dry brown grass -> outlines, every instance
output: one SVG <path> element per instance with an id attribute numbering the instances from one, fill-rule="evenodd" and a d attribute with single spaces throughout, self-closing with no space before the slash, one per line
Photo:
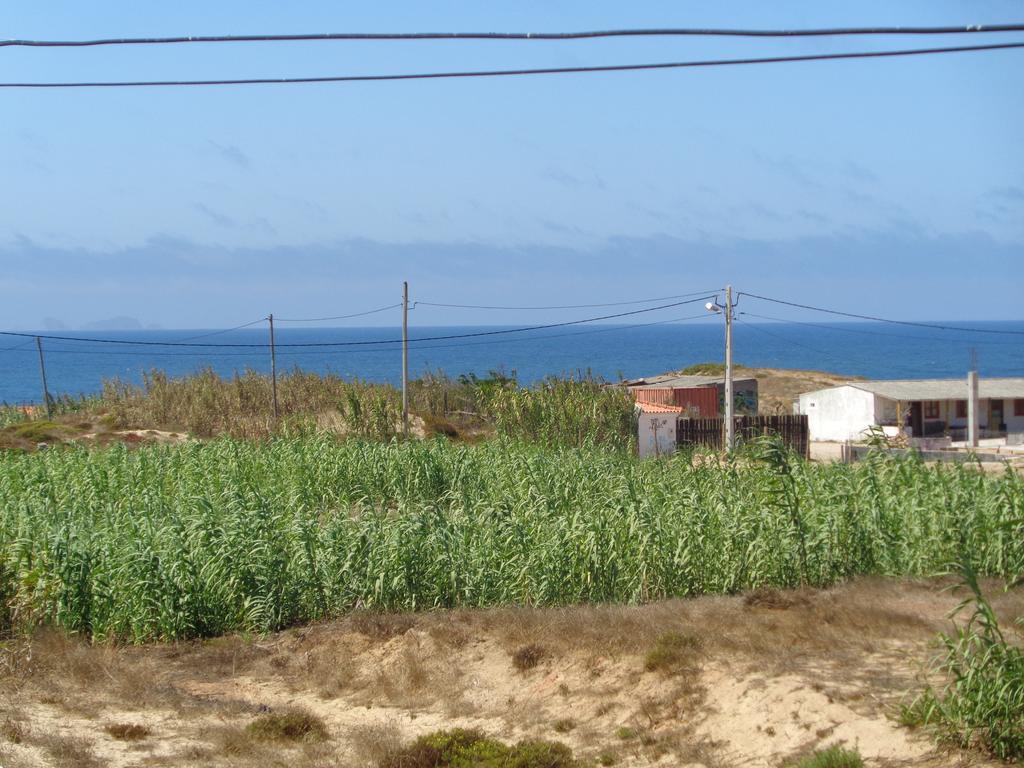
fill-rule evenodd
<path id="1" fill-rule="evenodd" d="M 374 723 L 360 726 L 350 729 L 347 735 L 354 755 L 362 765 L 376 765 L 389 760 L 399 753 L 405 743 L 402 730 L 396 721 L 392 719 L 381 723 Z"/>
<path id="2" fill-rule="evenodd" d="M 709 667 L 739 675 L 798 675 L 824 699 L 866 712 L 893 705 L 914 682 L 914 673 L 933 655 L 932 641 L 958 596 L 939 591 L 947 582 L 867 579 L 827 590 L 801 590 L 669 601 L 648 605 L 443 611 L 396 615 L 358 613 L 337 622 L 293 629 L 263 638 L 230 636 L 207 641 L 134 647 L 94 644 L 45 630 L 3 645 L 0 692 L 0 740 L 11 749 L 33 749 L 54 764 L 90 766 L 108 760 L 107 748 L 164 750 L 145 759 L 155 766 L 285 764 L 292 768 L 348 764 L 372 765 L 418 734 L 458 724 L 489 723 L 487 731 L 545 738 L 556 731 L 584 757 L 645 765 L 659 759 L 715 765 L 717 750 L 694 727 L 707 713 L 705 673 Z M 331 740 L 312 742 L 261 738 L 246 725 L 300 707 L 320 719 Z M 1024 589 L 1002 594 L 989 582 L 998 614 L 1007 620 L 1024 613 Z M 135 724 L 161 737 L 133 743 L 124 738 Z M 814 743 L 831 736 L 817 724 L 801 736 Z M 619 727 L 632 729 L 629 739 L 615 737 Z M 68 723 L 68 732 L 53 729 L 60 719 Z M 770 741 L 785 744 L 782 732 Z M 512 660 L 522 657 L 525 673 Z"/>
<path id="3" fill-rule="evenodd" d="M 66 736 L 55 733 L 48 733 L 36 731 L 32 733 L 29 742 L 32 746 L 41 748 L 45 753 L 51 765 L 55 768 L 94 768 L 102 764 L 93 751 L 91 743 L 86 738 Z"/>

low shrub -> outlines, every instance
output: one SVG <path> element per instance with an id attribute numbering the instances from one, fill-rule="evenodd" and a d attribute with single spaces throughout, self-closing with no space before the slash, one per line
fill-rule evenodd
<path id="1" fill-rule="evenodd" d="M 247 726 L 246 731 L 255 738 L 267 741 L 294 741 L 310 742 L 321 741 L 327 738 L 327 730 L 325 724 L 319 717 L 300 708 L 276 713 L 270 713 L 261 716 Z"/>
<path id="2" fill-rule="evenodd" d="M 820 751 L 815 752 L 794 762 L 786 762 L 782 768 L 864 768 L 864 761 L 856 750 L 849 750 L 836 745 Z"/>
<path id="3" fill-rule="evenodd" d="M 420 737 L 410 745 L 387 756 L 378 763 L 379 768 L 582 768 L 568 747 L 560 743 L 537 740 L 522 741 L 511 747 L 497 740 L 488 738 L 477 730 L 454 729 L 446 731 L 440 731 Z"/>
<path id="4" fill-rule="evenodd" d="M 645 670 L 649 672 L 657 671 L 668 674 L 681 672 L 693 668 L 695 656 L 701 646 L 701 642 L 697 637 L 676 632 L 667 632 L 658 637 L 654 647 L 645 655 L 644 666 Z"/>
<path id="5" fill-rule="evenodd" d="M 141 740 L 149 736 L 151 732 L 149 728 L 143 725 L 131 723 L 117 723 L 105 726 L 104 730 L 115 739 L 127 741 L 134 741 Z"/>
<path id="6" fill-rule="evenodd" d="M 512 658 L 513 666 L 522 673 L 536 667 L 544 657 L 546 653 L 545 649 L 538 644 L 532 643 L 519 648 L 513 653 Z"/>

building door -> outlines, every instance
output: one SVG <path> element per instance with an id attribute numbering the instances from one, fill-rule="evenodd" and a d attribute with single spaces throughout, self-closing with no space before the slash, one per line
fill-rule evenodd
<path id="1" fill-rule="evenodd" d="M 922 404 L 919 400 L 911 403 L 910 410 L 910 424 L 913 437 L 920 437 L 924 435 Z"/>
<path id="2" fill-rule="evenodd" d="M 990 400 L 989 407 L 988 430 L 993 432 L 998 431 L 1003 431 L 1005 427 L 1004 423 L 1004 400 Z"/>

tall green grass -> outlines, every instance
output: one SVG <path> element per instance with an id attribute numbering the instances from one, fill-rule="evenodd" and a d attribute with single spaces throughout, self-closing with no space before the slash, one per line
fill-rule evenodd
<path id="1" fill-rule="evenodd" d="M 475 448 L 442 441 L 381 443 L 305 436 L 254 443 L 227 439 L 170 446 L 89 450 L 73 447 L 34 454 L 0 453 L 0 593 L 8 592 L 8 623 L 45 622 L 99 638 L 115 637 L 138 641 L 212 635 L 238 629 L 262 631 L 339 614 L 358 606 L 390 609 L 645 600 L 766 586 L 827 585 L 857 574 L 931 574 L 969 548 L 983 574 L 1017 573 L 1024 561 L 1024 488 L 1017 473 L 991 477 L 960 467 L 929 467 L 913 459 L 881 459 L 854 465 L 813 465 L 785 456 L 693 463 L 685 456 L 642 462 L 623 452 L 596 448 L 548 448 L 495 439 Z"/>
<path id="2" fill-rule="evenodd" d="M 930 685 L 901 713 L 905 724 L 931 726 L 945 739 L 962 747 L 977 746 L 1002 759 L 1010 760 L 1024 758 L 1024 650 L 1020 646 L 1024 618 L 1017 618 L 1018 628 L 1002 629 L 991 605 L 983 594 L 970 560 L 965 557 L 961 565 L 961 586 L 967 589 L 968 595 L 960 604 L 953 615 L 967 614 L 966 622 L 955 624 L 952 632 L 940 635 L 945 650 L 932 669 L 934 675 L 946 681 L 940 688 Z M 1015 642 L 1011 641 L 1009 634 L 1016 634 Z"/>

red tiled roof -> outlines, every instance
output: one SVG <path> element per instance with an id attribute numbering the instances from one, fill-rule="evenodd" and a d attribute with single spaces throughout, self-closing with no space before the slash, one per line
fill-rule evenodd
<path id="1" fill-rule="evenodd" d="M 683 408 L 679 406 L 673 406 L 644 402 L 637 402 L 637 405 L 642 412 L 657 413 L 683 413 Z"/>

